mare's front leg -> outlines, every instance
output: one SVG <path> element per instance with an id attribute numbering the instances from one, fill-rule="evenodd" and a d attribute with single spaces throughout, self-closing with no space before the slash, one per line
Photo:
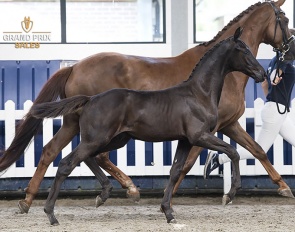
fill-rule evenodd
<path id="1" fill-rule="evenodd" d="M 96 197 L 96 207 L 98 207 L 103 204 L 108 199 L 113 188 L 113 187 L 110 181 L 97 164 L 94 157 L 90 157 L 83 161 L 85 162 L 85 163 L 95 175 L 97 179 L 98 179 L 102 187 L 102 191 L 101 194 Z"/>
<path id="2" fill-rule="evenodd" d="M 176 152 L 172 166 L 170 170 L 170 176 L 168 184 L 165 190 L 163 200 L 162 198 L 161 208 L 163 212 L 164 212 L 168 223 L 176 223 L 176 219 L 175 221 L 173 214 L 172 216 L 173 211 L 170 205 L 173 193 L 173 190 L 177 181 L 179 178 L 181 171 L 186 160 L 190 150 L 192 146 L 187 140 L 179 140 Z"/>
<path id="3" fill-rule="evenodd" d="M 84 160 L 91 156 L 90 155 L 94 153 L 97 146 L 92 146 L 88 145 L 88 146 L 81 142 L 69 155 L 62 159 L 59 163 L 57 172 L 45 204 L 44 211 L 48 217 L 49 220 L 51 225 L 59 225 L 59 223 L 54 214 L 54 209 L 55 203 L 59 193 L 61 185 L 63 182 L 70 174 L 77 165 Z"/>
<path id="4" fill-rule="evenodd" d="M 48 166 L 52 163 L 59 153 L 71 140 L 79 131 L 78 116 L 76 115 L 69 115 L 64 117 L 63 125 L 50 141 L 49 143 L 45 145 L 42 152 L 41 157 L 36 170 L 26 189 L 25 187 L 26 196 L 24 200 L 20 200 L 18 205 L 21 213 L 28 213 L 31 205 L 38 191 L 40 185 L 48 168 Z"/>
<path id="5" fill-rule="evenodd" d="M 100 154 L 95 157 L 96 161 L 101 168 L 102 168 L 112 176 L 121 184 L 122 188 L 127 189 L 127 194 L 126 192 L 127 197 L 128 197 L 132 199 L 136 202 L 138 202 L 140 198 L 140 194 L 137 188 L 134 184 L 130 177 L 128 176 L 124 173 L 110 161 L 109 156 L 109 152 L 105 152 Z"/>
<path id="6" fill-rule="evenodd" d="M 205 133 L 201 136 L 198 139 L 194 145 L 202 146 L 202 147 L 224 153 L 231 159 L 233 167 L 233 180 L 231 186 L 231 188 L 229 192 L 223 196 L 222 204 L 225 205 L 232 201 L 232 200 L 236 194 L 236 193 L 241 187 L 241 181 L 239 167 L 239 155 L 234 147 L 233 147 L 217 137 L 212 134 L 208 132 L 209 133 Z"/>
<path id="7" fill-rule="evenodd" d="M 283 196 L 294 198 L 294 197 L 291 190 L 287 184 L 285 182 L 280 175 L 274 168 L 270 162 L 267 156 L 267 155 L 258 143 L 254 141 L 252 137 L 242 128 L 240 124 L 236 121 L 235 123 L 222 129 L 221 132 L 237 142 L 239 144 L 248 150 L 253 156 L 259 160 L 269 175 L 272 181 L 278 185 L 279 186 L 278 193 Z"/>

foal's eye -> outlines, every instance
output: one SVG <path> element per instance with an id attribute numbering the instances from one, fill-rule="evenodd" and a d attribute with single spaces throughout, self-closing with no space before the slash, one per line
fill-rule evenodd
<path id="1" fill-rule="evenodd" d="M 240 48 L 242 47 L 236 49 L 238 50 L 244 54 L 249 54 L 249 50 L 244 48 Z"/>

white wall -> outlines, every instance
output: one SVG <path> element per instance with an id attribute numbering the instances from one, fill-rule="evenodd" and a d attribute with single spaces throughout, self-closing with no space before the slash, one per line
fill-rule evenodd
<path id="1" fill-rule="evenodd" d="M 187 30 L 183 30 L 179 25 L 179 30 L 187 32 L 186 40 L 178 41 L 172 39 L 173 33 L 177 39 L 177 27 L 172 27 L 171 22 L 173 22 L 171 12 L 178 12 L 177 9 L 171 7 L 179 7 L 179 0 L 166 0 L 166 43 L 152 44 L 41 44 L 40 48 L 36 49 L 16 49 L 13 44 L 0 44 L 0 60 L 79 60 L 95 53 L 110 51 L 144 56 L 157 57 L 167 57 L 177 55 L 183 51 L 196 45 L 193 42 L 193 0 L 181 0 L 187 7 L 187 20 L 185 20 L 185 16 L 177 15 L 173 15 L 174 19 L 180 17 L 182 22 L 188 24 L 186 25 Z M 257 58 L 260 59 L 267 59 L 273 56 L 273 52 L 271 46 L 263 44 L 260 47 Z M 293 27 L 293 5 L 293 1 L 287 0 L 282 8 L 286 13 L 290 20 L 290 27 Z M 180 12 L 186 12 L 183 8 Z"/>

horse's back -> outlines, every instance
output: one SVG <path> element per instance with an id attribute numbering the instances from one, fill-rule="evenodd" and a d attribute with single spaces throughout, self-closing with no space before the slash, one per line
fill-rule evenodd
<path id="1" fill-rule="evenodd" d="M 184 53 L 179 56 L 163 58 L 136 56 L 110 52 L 102 52 L 86 58 L 77 63 L 73 67 L 73 71 L 70 76 L 67 83 L 65 92 L 67 97 L 81 94 L 88 95 L 93 95 L 115 88 L 126 88 L 138 90 L 155 90 L 164 89 L 175 85 L 187 79 L 199 57 L 193 56 L 192 58 L 192 52 L 188 53 Z"/>

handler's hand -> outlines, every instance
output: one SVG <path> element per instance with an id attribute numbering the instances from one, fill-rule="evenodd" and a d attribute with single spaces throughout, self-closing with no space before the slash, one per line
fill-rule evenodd
<path id="1" fill-rule="evenodd" d="M 282 77 L 279 77 L 277 75 L 271 83 L 272 85 L 276 85 L 279 84 L 282 79 Z"/>

